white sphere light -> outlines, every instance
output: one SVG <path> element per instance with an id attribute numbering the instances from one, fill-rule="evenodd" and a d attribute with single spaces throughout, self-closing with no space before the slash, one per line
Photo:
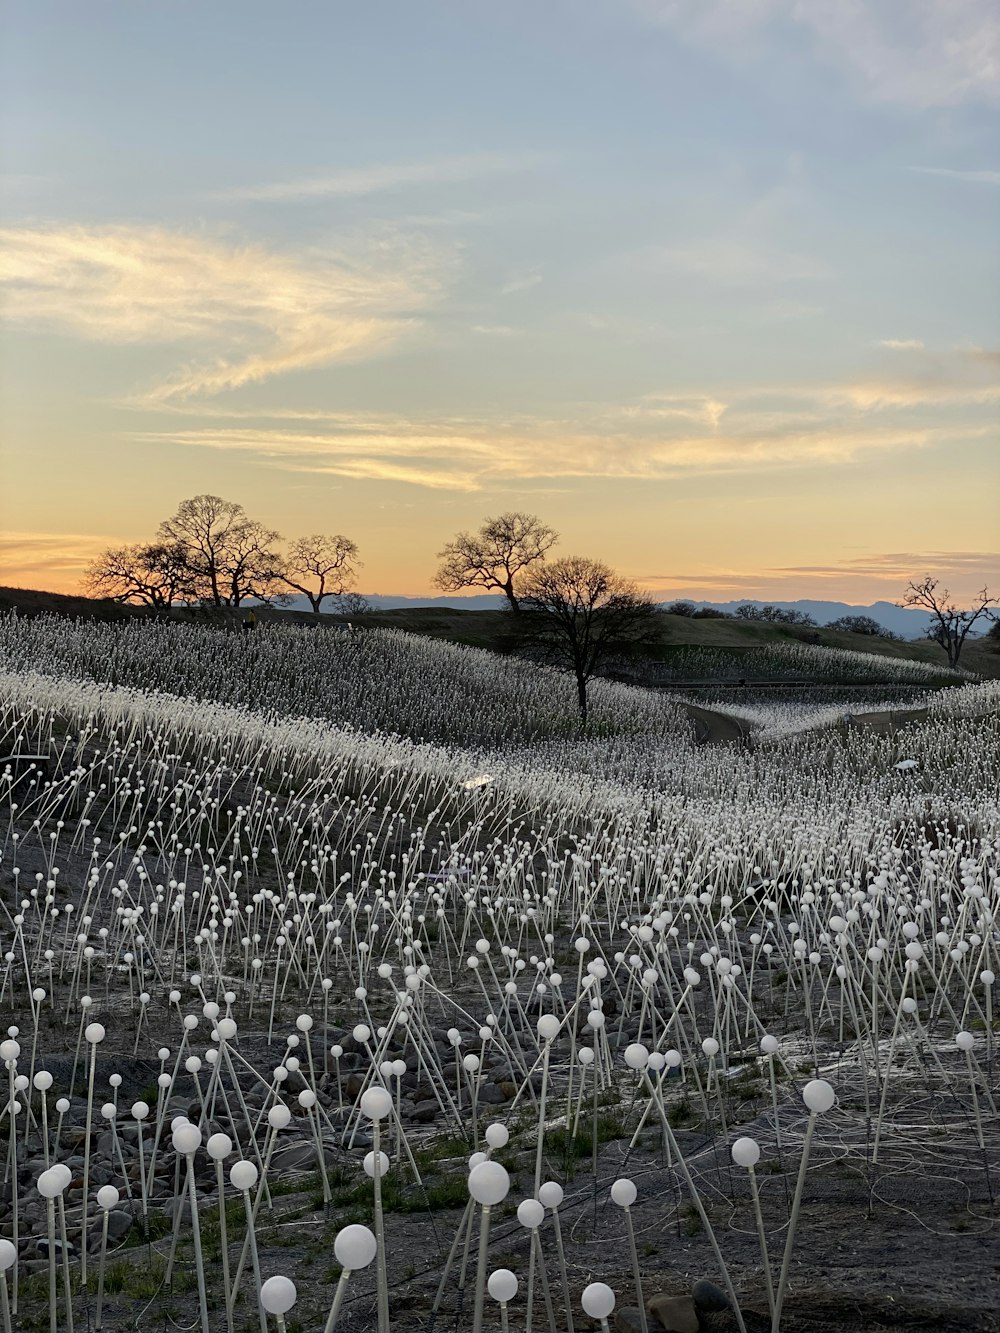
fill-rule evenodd
<path id="1" fill-rule="evenodd" d="M 392 1109 L 392 1102 L 390 1094 L 383 1087 L 371 1087 L 363 1094 L 360 1100 L 360 1109 L 363 1115 L 374 1121 L 382 1120 L 390 1114 Z"/>
<path id="2" fill-rule="evenodd" d="M 625 1055 L 625 1061 L 629 1068 L 635 1071 L 642 1071 L 648 1063 L 649 1054 L 647 1049 L 642 1043 L 633 1043 L 626 1048 Z"/>
<path id="3" fill-rule="evenodd" d="M 291 1112 L 289 1108 L 282 1103 L 278 1103 L 271 1107 L 267 1117 L 269 1125 L 276 1130 L 280 1130 L 286 1128 L 291 1120 Z"/>
<path id="4" fill-rule="evenodd" d="M 538 1193 L 538 1199 L 544 1208 L 556 1209 L 562 1204 L 564 1197 L 564 1190 L 557 1182 L 549 1181 L 541 1184 Z"/>
<path id="5" fill-rule="evenodd" d="M 13 1267 L 17 1257 L 17 1251 L 13 1243 L 5 1238 L 0 1238 L 0 1272 L 5 1272 Z"/>
<path id="6" fill-rule="evenodd" d="M 518 1279 L 510 1269 L 501 1268 L 493 1271 L 489 1276 L 487 1283 L 487 1288 L 491 1297 L 499 1303 L 506 1304 L 514 1299 L 518 1290 Z"/>
<path id="7" fill-rule="evenodd" d="M 334 1251 L 337 1261 L 344 1270 L 354 1272 L 368 1267 L 374 1259 L 377 1251 L 376 1235 L 367 1227 L 356 1223 L 345 1227 L 338 1233 L 334 1245 Z"/>
<path id="8" fill-rule="evenodd" d="M 61 1177 L 58 1172 L 54 1172 L 51 1167 L 40 1174 L 36 1183 L 37 1192 L 47 1200 L 52 1200 L 62 1194 L 64 1188 Z"/>
<path id="9" fill-rule="evenodd" d="M 363 1168 L 369 1179 L 375 1179 L 375 1173 L 376 1169 L 375 1160 L 375 1154 L 373 1150 L 367 1153 L 364 1159 Z M 379 1159 L 378 1175 L 380 1180 L 384 1178 L 389 1170 L 390 1162 L 388 1156 L 380 1150 L 378 1155 Z"/>
<path id="10" fill-rule="evenodd" d="M 117 1205 L 120 1199 L 120 1195 L 118 1189 L 114 1186 L 109 1184 L 101 1187 L 97 1193 L 97 1201 L 99 1205 L 106 1213 Z"/>
<path id="11" fill-rule="evenodd" d="M 202 1141 L 201 1131 L 198 1127 L 189 1123 L 185 1123 L 178 1126 L 172 1133 L 172 1143 L 175 1151 L 180 1155 L 189 1156 L 194 1154 L 201 1145 Z"/>
<path id="12" fill-rule="evenodd" d="M 72 1173 L 69 1167 L 64 1163 L 56 1163 L 48 1170 L 54 1179 L 61 1181 L 60 1190 L 64 1190 L 70 1185 L 72 1178 Z"/>
<path id="13" fill-rule="evenodd" d="M 624 1208 L 631 1207 L 636 1201 L 638 1193 L 637 1188 L 633 1181 L 627 1178 L 620 1178 L 613 1183 L 610 1190 L 612 1201 L 618 1206 Z"/>
<path id="14" fill-rule="evenodd" d="M 500 1163 L 492 1161 L 484 1161 L 472 1169 L 468 1178 L 468 1187 L 470 1196 L 483 1207 L 492 1207 L 503 1201 L 510 1189 L 510 1179 L 508 1173 Z"/>
<path id="15" fill-rule="evenodd" d="M 258 1180 L 258 1168 L 252 1161 L 240 1160 L 234 1164 L 230 1170 L 230 1181 L 234 1188 L 244 1193 L 252 1189 Z"/>
<path id="16" fill-rule="evenodd" d="M 544 1219 L 544 1209 L 538 1199 L 526 1199 L 520 1203 L 517 1209 L 517 1217 L 520 1224 L 527 1229 L 532 1230 L 537 1229 L 542 1223 Z"/>
<path id="17" fill-rule="evenodd" d="M 553 1014 L 544 1014 L 539 1018 L 537 1026 L 539 1037 L 544 1041 L 552 1041 L 558 1034 L 560 1027 L 560 1020 Z"/>
<path id="18" fill-rule="evenodd" d="M 756 1165 L 760 1158 L 761 1152 L 759 1144 L 752 1138 L 744 1136 L 737 1139 L 733 1144 L 731 1150 L 733 1160 L 736 1165 L 746 1168 L 750 1168 Z"/>
<path id="19" fill-rule="evenodd" d="M 487 1127 L 485 1133 L 485 1138 L 487 1143 L 491 1149 L 496 1150 L 502 1149 L 509 1142 L 509 1132 L 504 1124 L 497 1122 L 493 1122 Z"/>
<path id="20" fill-rule="evenodd" d="M 207 1141 L 206 1150 L 209 1156 L 215 1161 L 220 1162 L 232 1152 L 233 1148 L 232 1139 L 224 1133 L 220 1132 L 212 1135 Z"/>
<path id="21" fill-rule="evenodd" d="M 592 1319 L 607 1319 L 613 1311 L 615 1306 L 615 1295 L 611 1288 L 604 1283 L 596 1282 L 588 1285 L 583 1291 L 581 1301 L 584 1312 Z"/>
<path id="22" fill-rule="evenodd" d="M 811 1114 L 819 1114 L 830 1110 L 836 1101 L 836 1095 L 833 1086 L 825 1080 L 815 1079 L 806 1084 L 802 1094 L 805 1105 Z"/>
<path id="23" fill-rule="evenodd" d="M 262 1284 L 260 1292 L 260 1305 L 269 1313 L 277 1315 L 283 1315 L 289 1311 L 295 1303 L 297 1295 L 295 1285 L 289 1278 L 282 1276 L 272 1276 Z"/>

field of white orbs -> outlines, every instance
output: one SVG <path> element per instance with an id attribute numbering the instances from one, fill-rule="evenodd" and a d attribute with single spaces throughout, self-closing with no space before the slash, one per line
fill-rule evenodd
<path id="1" fill-rule="evenodd" d="M 813 709 L 780 705 L 755 717 L 752 746 L 698 745 L 679 698 L 595 681 L 590 735 L 577 737 L 573 684 L 558 673 L 388 631 L 353 635 L 271 627 L 248 636 L 183 625 L 105 625 L 11 618 L 0 623 L 0 997 L 3 1076 L 0 1325 L 5 1331 L 64 1327 L 324 1330 L 673 1328 L 830 1329 L 817 1296 L 852 1236 L 912 1219 L 932 1251 L 952 1231 L 996 1244 L 998 1154 L 995 982 L 1000 944 L 1000 696 L 989 682 L 927 693 L 921 720 L 901 730 L 830 729 Z M 961 1315 L 968 1329 L 997 1302 L 997 1271 L 986 1263 Z M 889 1266 L 932 1307 L 934 1288 L 916 1245 Z"/>

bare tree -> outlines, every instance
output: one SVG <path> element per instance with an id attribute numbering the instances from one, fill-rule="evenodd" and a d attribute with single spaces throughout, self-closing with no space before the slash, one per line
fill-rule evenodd
<path id="1" fill-rule="evenodd" d="M 814 627 L 817 622 L 810 614 L 790 608 L 783 608 L 768 604 L 746 603 L 734 608 L 733 617 L 740 619 L 792 625 L 800 625 Z"/>
<path id="2" fill-rule="evenodd" d="M 289 596 L 284 590 L 282 574 L 283 559 L 275 548 L 281 534 L 256 520 L 247 519 L 232 529 L 225 547 L 221 553 L 220 572 L 225 588 L 223 604 L 238 608 L 244 600 L 253 599 L 270 604 L 278 604 Z"/>
<path id="3" fill-rule="evenodd" d="M 319 614 L 324 598 L 344 596 L 361 563 L 358 556 L 358 547 L 351 539 L 339 534 L 327 535 L 315 534 L 294 541 L 282 566 L 280 577 L 284 583 L 307 597 L 314 613 Z"/>
<path id="4" fill-rule="evenodd" d="M 337 609 L 340 614 L 347 615 L 362 615 L 377 610 L 369 598 L 357 591 L 347 591 L 338 595 L 337 604 Z"/>
<path id="5" fill-rule="evenodd" d="M 581 727 L 585 731 L 588 718 L 588 683 L 599 667 L 613 655 L 627 651 L 652 637 L 656 605 L 637 586 L 598 561 L 582 557 L 568 557 L 536 567 L 525 580 L 521 601 L 533 647 L 554 664 L 570 669 L 576 679 Z"/>
<path id="6" fill-rule="evenodd" d="M 245 598 L 256 597 L 266 602 L 278 596 L 280 557 L 274 547 L 281 535 L 248 517 L 242 505 L 211 494 L 201 494 L 181 502 L 175 514 L 160 524 L 158 536 L 160 543 L 176 545 L 181 548 L 198 597 L 207 604 L 216 607 L 238 607 Z"/>
<path id="7" fill-rule="evenodd" d="M 927 574 L 921 582 L 911 581 L 903 595 L 901 606 L 921 609 L 931 613 L 931 637 L 945 649 L 949 666 L 956 667 L 969 632 L 981 618 L 996 620 L 990 608 L 1000 604 L 1000 599 L 990 595 L 986 587 L 976 594 L 970 609 L 962 610 L 956 605 L 947 589 L 938 590 L 940 581 Z"/>
<path id="8" fill-rule="evenodd" d="M 445 591 L 456 591 L 463 588 L 475 587 L 502 592 L 514 612 L 520 609 L 518 591 L 526 573 L 541 562 L 558 539 L 558 534 L 535 516 L 518 511 L 510 511 L 486 520 L 477 533 L 461 532 L 437 554 L 443 562 L 434 580 L 435 586 Z"/>
<path id="9" fill-rule="evenodd" d="M 106 597 L 122 603 L 137 603 L 161 610 L 170 608 L 175 602 L 189 600 L 197 594 L 183 547 L 175 543 L 140 543 L 105 549 L 87 568 L 85 578 L 87 589 L 95 596 Z"/>
<path id="10" fill-rule="evenodd" d="M 861 614 L 849 614 L 827 622 L 826 628 L 845 631 L 866 636 L 877 636 L 889 639 L 897 639 L 901 637 L 883 626 L 872 617 Z"/>

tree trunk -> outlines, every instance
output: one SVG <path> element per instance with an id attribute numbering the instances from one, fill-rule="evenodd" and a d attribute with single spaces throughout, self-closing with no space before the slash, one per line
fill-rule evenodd
<path id="1" fill-rule="evenodd" d="M 581 732 L 585 732 L 587 728 L 588 716 L 587 685 L 587 680 L 585 675 L 578 671 L 577 676 L 578 701 L 581 726 Z"/>
<path id="2" fill-rule="evenodd" d="M 510 577 L 504 585 L 503 590 L 513 612 L 517 613 L 521 610 L 520 605 L 513 589 L 513 581 Z"/>
<path id="3" fill-rule="evenodd" d="M 322 600 L 323 594 L 315 595 L 311 593 L 307 593 L 307 594 L 313 613 L 318 615 L 320 612 L 320 605 Z"/>

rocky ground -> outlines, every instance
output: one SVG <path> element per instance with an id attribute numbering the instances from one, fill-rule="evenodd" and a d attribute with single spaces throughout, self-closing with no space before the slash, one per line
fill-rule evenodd
<path id="1" fill-rule="evenodd" d="M 805 1184 L 782 1326 L 783 1333 L 900 1330 L 982 1333 L 1000 1329 L 999 1154 L 995 1116 L 988 1117 L 985 1155 L 977 1147 L 963 1067 L 942 1049 L 949 1082 L 929 1076 L 928 1051 L 902 1045 L 887 1102 L 888 1127 L 876 1169 L 860 1073 L 834 1031 L 825 1031 L 819 1073 L 838 1088 L 838 1104 L 818 1125 Z M 613 1180 L 628 1175 L 639 1189 L 631 1213 L 644 1298 L 655 1303 L 648 1327 L 721 1333 L 737 1329 L 711 1240 L 654 1115 L 630 1148 L 645 1102 L 621 1061 L 594 1114 L 588 1092 L 574 1136 L 566 1127 L 568 1044 L 555 1046 L 541 1176 L 565 1186 L 560 1218 L 571 1304 L 566 1309 L 551 1215 L 541 1232 L 556 1330 L 594 1328 L 578 1305 L 587 1282 L 606 1281 L 618 1293 L 618 1328 L 641 1328 L 624 1213 L 608 1197 Z M 164 1128 L 143 1224 L 138 1131 L 128 1112 L 137 1098 L 154 1108 L 141 1138 L 147 1164 L 154 1144 L 161 1045 L 177 1056 L 181 1014 L 200 1011 L 195 991 L 168 1007 L 161 985 L 140 1029 L 138 1002 L 121 975 L 94 967 L 95 1016 L 108 1028 L 95 1065 L 88 1191 L 113 1183 L 123 1196 L 109 1215 L 103 1324 L 109 1331 L 196 1329 L 199 1307 L 191 1221 L 167 1139 L 171 1116 L 201 1117 L 210 1070 L 180 1074 L 163 1108 Z M 331 994 L 329 1028 L 318 1019 L 313 1042 L 324 1145 L 325 1186 L 308 1117 L 296 1100 L 305 1078 L 293 1071 L 282 1088 L 293 1117 L 274 1145 L 256 1229 L 262 1275 L 287 1274 L 297 1285 L 298 1302 L 286 1320 L 288 1333 L 323 1329 L 339 1274 L 332 1243 L 347 1222 L 372 1223 L 372 1185 L 361 1167 L 372 1138 L 364 1125 L 345 1143 L 344 1128 L 369 1061 L 350 1033 L 362 1015 L 348 984 Z M 732 1165 L 728 1147 L 738 1133 L 758 1138 L 763 1154 L 757 1173 L 771 1269 L 777 1282 L 805 1127 L 800 1086 L 815 1071 L 800 1048 L 779 1082 L 781 1151 L 771 1113 L 770 1089 L 754 1043 L 729 1051 L 730 1069 L 706 1111 L 698 1088 L 675 1079 L 664 1084 L 668 1117 L 729 1270 L 748 1333 L 769 1329 L 767 1293 L 746 1172 Z M 393 1165 L 383 1187 L 392 1330 L 470 1329 L 476 1247 L 472 1238 L 463 1291 L 462 1250 L 437 1303 L 445 1263 L 465 1208 L 467 1163 L 475 1138 L 466 1091 L 461 1134 L 421 1070 L 411 1067 L 399 1083 L 400 1117 L 420 1180 L 392 1134 L 387 1146 Z M 511 1195 L 493 1211 L 489 1264 L 513 1268 L 522 1285 L 509 1311 L 512 1330 L 525 1329 L 530 1237 L 515 1217 L 517 1202 L 533 1194 L 540 1073 L 518 1098 L 520 1080 L 503 1054 L 486 1051 L 478 1095 L 480 1132 L 493 1120 L 503 1121 L 512 1137 L 498 1156 L 512 1176 Z M 86 1064 L 76 1058 L 79 1016 L 62 1002 L 42 1005 L 32 1068 L 52 1073 L 48 1126 L 73 1177 L 67 1193 L 67 1224 L 76 1288 L 86 1142 Z M 32 1127 L 16 1119 L 19 1304 L 13 1327 L 26 1333 L 49 1328 L 47 1225 L 35 1183 L 44 1165 L 35 1095 Z M 273 1043 L 267 1044 L 267 1011 L 236 1008 L 241 1093 L 251 1121 L 262 1120 L 272 1069 L 280 1063 L 300 1009 L 291 996 L 276 1008 Z M 222 1242 L 214 1168 L 202 1149 L 195 1158 L 198 1213 L 212 1329 L 226 1329 L 221 1293 Z M 480 1051 L 476 1028 L 445 1003 L 431 1002 L 427 1011 L 437 1059 L 452 1079 L 455 1060 L 447 1029 L 460 1026 L 466 1051 Z M 338 1330 L 363 1333 L 375 1328 L 374 1268 L 351 1276 Z M 76 1328 L 95 1328 L 101 1229 L 93 1214 L 88 1233 L 89 1289 L 74 1294 Z M 227 1083 L 233 1115 L 217 1099 L 209 1130 L 235 1134 L 242 1154 L 253 1155 L 247 1118 Z M 0 994 L 3 1023 L 19 1026 L 24 1062 L 30 1055 L 34 1018 L 6 987 Z M 225 1209 L 230 1269 L 238 1263 L 245 1232 L 244 1202 L 229 1189 Z M 5 1171 L 0 1194 L 0 1235 L 13 1236 L 13 1160 L 4 1116 Z M 42 865 L 38 851 L 23 849 L 18 890 L 5 862 L 2 890 L 11 908 Z M 245 1279 L 233 1316 L 236 1333 L 260 1329 L 251 1283 Z M 617 1046 L 635 1037 L 638 1015 L 621 1016 L 610 993 L 604 1007 Z M 782 978 L 775 974 L 757 1000 L 761 1017 L 783 1018 Z M 468 980 L 449 999 L 476 1014 L 482 1007 Z M 537 1278 L 532 1329 L 551 1329 Z M 67 880 L 84 881 L 87 863 L 60 855 Z M 210 1024 L 202 1018 L 190 1048 L 202 1055 L 210 1044 Z M 69 1090 L 76 1069 L 70 1108 L 59 1125 L 54 1099 Z M 575 964 L 566 959 L 563 997 L 573 1003 Z M 99 1111 L 112 1098 L 119 1106 L 114 1133 Z M 500 1328 L 499 1308 L 487 1300 L 486 1328 Z M 323 1053 L 336 1041 L 344 1047 L 339 1066 Z"/>
<path id="2" fill-rule="evenodd" d="M 1000 1267 L 994 1186 L 957 1110 L 912 1084 L 897 1110 L 900 1122 L 876 1169 L 866 1168 L 865 1128 L 852 1068 L 839 1070 L 841 1101 L 820 1126 L 810 1159 L 782 1329 L 787 1330 L 991 1330 L 999 1327 Z M 651 1328 L 725 1330 L 738 1327 L 731 1311 L 695 1308 L 689 1292 L 700 1279 L 724 1285 L 703 1224 L 653 1119 L 629 1151 L 642 1102 L 628 1115 L 631 1093 L 627 1076 L 597 1110 L 597 1177 L 593 1173 L 593 1120 L 584 1112 L 575 1138 L 566 1133 L 564 1079 L 559 1074 L 550 1097 L 543 1175 L 566 1186 L 560 1216 L 572 1300 L 590 1280 L 606 1281 L 619 1293 L 619 1328 L 639 1327 L 624 1215 L 608 1198 L 611 1182 L 627 1174 L 639 1189 L 631 1213 L 645 1298 L 670 1296 Z M 127 1111 L 138 1096 L 154 1104 L 158 1063 L 119 1050 L 110 1031 L 94 1071 L 102 1103 L 112 1074 L 121 1075 L 117 1129 L 98 1119 L 91 1136 L 90 1190 L 109 1182 L 122 1189 L 122 1203 L 110 1213 L 104 1326 L 111 1329 L 191 1327 L 198 1310 L 190 1216 L 182 1206 L 174 1261 L 168 1270 L 178 1189 L 174 1153 L 161 1150 L 151 1183 L 146 1240 L 141 1213 L 137 1130 Z M 748 1331 L 768 1328 L 767 1301 L 746 1172 L 733 1166 L 727 1149 L 737 1131 L 758 1138 L 764 1151 L 757 1173 L 772 1270 L 777 1278 L 804 1128 L 801 1101 L 790 1085 L 782 1091 L 783 1152 L 778 1154 L 765 1085 L 752 1069 L 729 1080 L 727 1137 L 703 1124 L 692 1091 L 668 1086 L 670 1121 L 730 1270 Z M 468 1143 L 442 1127 L 439 1105 L 413 1071 L 401 1080 L 400 1114 L 422 1185 L 390 1136 L 391 1171 L 384 1184 L 393 1329 L 469 1328 L 476 1249 L 472 1241 L 463 1300 L 454 1268 L 435 1320 L 434 1297 L 465 1204 Z M 315 1144 L 306 1118 L 291 1095 L 292 1122 L 278 1137 L 268 1174 L 271 1199 L 261 1204 L 257 1232 L 262 1274 L 285 1273 L 297 1284 L 299 1299 L 288 1321 L 289 1332 L 322 1328 L 338 1275 L 332 1243 L 343 1224 L 372 1221 L 372 1185 L 361 1169 L 371 1136 L 361 1127 L 349 1149 L 328 1129 L 324 1154 L 330 1201 L 326 1204 Z M 528 1097 L 512 1111 L 510 1068 L 497 1056 L 481 1083 L 481 1126 L 500 1118 L 512 1130 L 509 1145 L 498 1154 L 513 1178 L 509 1199 L 493 1211 L 490 1265 L 511 1267 L 521 1278 L 521 1291 L 509 1310 L 515 1328 L 523 1326 L 530 1236 L 515 1218 L 516 1203 L 533 1193 L 537 1119 Z M 36 1133 L 18 1151 L 20 1262 L 19 1329 L 47 1328 L 48 1262 L 44 1205 L 33 1185 L 44 1163 Z M 200 1151 L 195 1161 L 201 1234 L 214 1326 L 224 1327 L 218 1280 L 221 1245 L 213 1163 Z M 85 1131 L 82 1063 L 71 1108 L 59 1129 L 59 1156 L 74 1174 L 67 1198 L 71 1255 L 79 1248 Z M 334 1131 L 344 1125 L 364 1060 L 349 1032 L 336 1032 L 344 1048 L 339 1083 L 333 1071 L 320 1077 L 320 1099 Z M 374 1328 L 374 1271 L 353 1275 L 339 1326 L 349 1333 Z M 543 1240 L 557 1330 L 568 1329 L 551 1219 L 546 1219 Z M 94 1317 L 100 1225 L 90 1226 L 90 1292 L 76 1297 L 77 1320 Z M 202 1107 L 192 1077 L 179 1079 L 165 1114 L 199 1115 Z M 226 1206 L 231 1267 L 237 1263 L 246 1224 L 242 1201 L 233 1195 Z M 240 1053 L 255 1067 L 270 1068 L 284 1039 L 268 1050 L 263 1034 L 241 1038 Z M 72 1055 L 44 1056 L 59 1088 L 69 1083 Z M 251 1117 L 264 1107 L 263 1087 L 247 1076 L 243 1092 Z M 246 1295 L 236 1305 L 236 1329 L 260 1327 Z M 443 1027 L 434 1034 L 443 1063 L 452 1049 Z M 535 1329 L 548 1324 L 541 1293 L 536 1289 Z M 2 1233 L 11 1235 L 9 1172 Z M 142 1144 L 148 1162 L 154 1136 L 147 1121 Z M 488 1327 L 499 1327 L 497 1306 L 487 1302 Z M 231 1121 L 219 1114 L 210 1128 L 231 1132 Z M 243 1150 L 250 1156 L 249 1133 L 237 1118 Z M 292 1073 L 284 1090 L 293 1095 L 304 1083 Z M 592 1326 L 577 1306 L 572 1312 L 577 1328 Z M 122 1162 L 133 1198 L 124 1194 Z M 836 1065 L 824 1073 L 838 1084 Z"/>

